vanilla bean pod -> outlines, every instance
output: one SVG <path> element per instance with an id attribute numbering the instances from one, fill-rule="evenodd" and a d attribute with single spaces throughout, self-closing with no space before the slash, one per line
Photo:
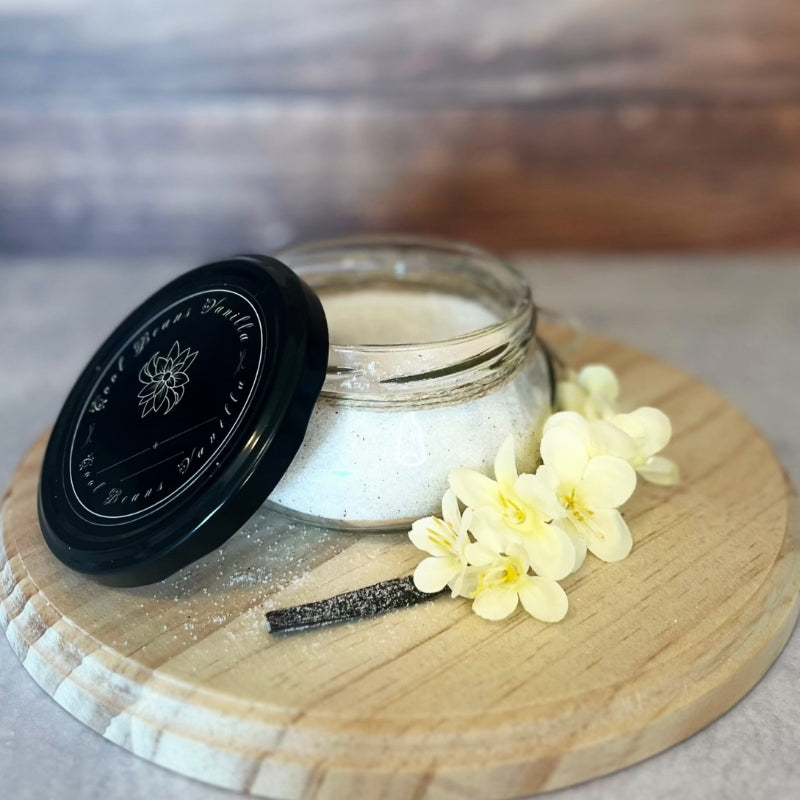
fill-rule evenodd
<path id="1" fill-rule="evenodd" d="M 342 622 L 362 619 L 386 612 L 410 607 L 419 603 L 431 600 L 449 592 L 447 588 L 435 593 L 423 593 L 415 587 L 412 576 L 385 581 L 318 601 L 306 604 L 266 612 L 267 629 L 272 633 L 297 631 Z"/>

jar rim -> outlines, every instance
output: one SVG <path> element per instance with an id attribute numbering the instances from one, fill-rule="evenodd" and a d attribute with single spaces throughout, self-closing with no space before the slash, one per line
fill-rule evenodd
<path id="1" fill-rule="evenodd" d="M 392 396 L 423 390 L 427 393 L 440 391 L 480 379 L 499 380 L 506 377 L 535 332 L 536 310 L 528 281 L 505 260 L 479 247 L 438 237 L 398 235 L 368 235 L 321 240 L 283 250 L 274 256 L 300 275 L 314 291 L 364 286 L 366 277 L 406 288 L 435 289 L 451 294 L 469 297 L 492 309 L 499 316 L 496 323 L 443 339 L 412 343 L 366 344 L 329 344 L 329 368 L 323 395 L 352 396 L 376 399 L 391 391 Z M 405 356 L 414 353 L 414 364 Z"/>
<path id="2" fill-rule="evenodd" d="M 306 266 L 290 263 L 298 259 L 351 250 L 391 250 L 412 249 L 422 252 L 449 254 L 475 259 L 483 259 L 502 271 L 509 281 L 519 293 L 515 307 L 496 323 L 461 334 L 443 339 L 411 343 L 385 344 L 330 344 L 330 350 L 355 351 L 378 353 L 390 351 L 415 350 L 426 347 L 439 347 L 445 342 L 470 340 L 486 332 L 501 329 L 517 316 L 526 316 L 529 305 L 536 312 L 529 283 L 510 263 L 487 250 L 465 242 L 440 237 L 399 234 L 369 234 L 338 237 L 314 241 L 286 248 L 275 254 L 275 258 L 284 262 L 304 278 L 308 277 Z M 535 331 L 535 318 L 531 322 L 531 328 Z"/>

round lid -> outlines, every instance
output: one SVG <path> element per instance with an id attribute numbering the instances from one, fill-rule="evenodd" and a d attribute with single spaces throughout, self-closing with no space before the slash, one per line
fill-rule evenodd
<path id="1" fill-rule="evenodd" d="M 54 554 L 68 566 L 114 585 L 138 585 L 159 580 L 224 543 L 255 511 L 279 481 L 298 450 L 325 377 L 329 339 L 324 313 L 316 295 L 283 263 L 264 256 L 241 256 L 192 270 L 163 287 L 128 316 L 98 350 L 76 382 L 56 422 L 45 454 L 39 488 L 39 517 L 44 537 Z"/>

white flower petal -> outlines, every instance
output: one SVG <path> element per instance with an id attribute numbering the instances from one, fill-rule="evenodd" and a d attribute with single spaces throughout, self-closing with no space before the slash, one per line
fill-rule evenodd
<path id="1" fill-rule="evenodd" d="M 632 538 L 628 527 L 621 515 L 616 509 L 603 509 L 596 512 L 592 519 L 592 530 L 586 537 L 588 549 L 597 557 L 607 562 L 614 562 L 624 559 L 629 553 L 632 547 Z"/>
<path id="2" fill-rule="evenodd" d="M 468 469 L 459 469 L 450 473 L 448 477 L 449 484 L 451 488 L 464 505 L 478 509 L 484 506 L 499 506 L 499 487 L 496 482 L 476 470 Z"/>
<path id="3" fill-rule="evenodd" d="M 592 395 L 596 395 L 609 401 L 615 401 L 619 395 L 619 384 L 616 375 L 608 366 L 598 364 L 583 366 L 578 375 L 578 384 Z"/>
<path id="4" fill-rule="evenodd" d="M 461 567 L 456 559 L 429 557 L 419 563 L 416 568 L 413 577 L 414 584 L 418 590 L 427 593 L 434 593 L 442 590 L 459 572 Z"/>
<path id="5" fill-rule="evenodd" d="M 546 421 L 543 429 L 545 433 L 554 428 L 563 426 L 571 430 L 580 436 L 588 448 L 592 438 L 591 429 L 589 424 L 585 417 L 574 411 L 560 411 L 550 416 Z"/>
<path id="6" fill-rule="evenodd" d="M 662 456 L 657 455 L 651 457 L 642 465 L 637 468 L 637 471 L 640 476 L 651 483 L 662 486 L 673 486 L 678 483 L 680 479 L 679 470 L 677 464 L 671 460 Z"/>
<path id="7" fill-rule="evenodd" d="M 506 547 L 509 531 L 503 520 L 502 514 L 492 507 L 485 507 L 479 510 L 474 510 L 470 529 L 476 541 L 481 543 L 495 553 L 503 552 Z M 467 509 L 465 514 L 472 509 Z"/>
<path id="8" fill-rule="evenodd" d="M 439 519 L 431 516 L 415 521 L 408 535 L 410 540 L 417 548 L 435 556 L 443 556 L 450 555 L 453 551 L 452 544 L 455 538 L 455 533 Z"/>
<path id="9" fill-rule="evenodd" d="M 178 361 L 180 366 L 179 368 L 185 371 L 189 368 L 197 356 L 199 351 L 190 352 L 190 348 L 188 346 L 180 355 Z"/>
<path id="10" fill-rule="evenodd" d="M 571 539 L 575 553 L 575 558 L 573 567 L 570 574 L 578 570 L 582 565 L 586 556 L 587 550 L 586 537 L 579 531 L 575 527 L 570 517 L 562 521 L 561 524 L 564 530 Z"/>
<path id="11" fill-rule="evenodd" d="M 545 530 L 539 535 L 527 536 L 520 540 L 533 569 L 538 575 L 556 580 L 560 580 L 574 571 L 576 558 L 575 549 L 572 540 L 559 525 L 553 523 L 543 526 Z"/>
<path id="12" fill-rule="evenodd" d="M 485 619 L 495 621 L 505 619 L 516 609 L 518 602 L 518 595 L 515 587 L 509 584 L 482 591 L 475 597 L 472 607 L 476 614 Z"/>
<path id="13" fill-rule="evenodd" d="M 632 414 L 626 413 L 624 414 L 617 414 L 610 418 L 609 422 L 622 431 L 632 439 L 640 439 L 643 434 L 642 424 Z"/>
<path id="14" fill-rule="evenodd" d="M 172 389 L 168 386 L 166 386 L 167 396 L 167 407 L 164 415 L 168 414 L 180 400 L 183 394 L 183 387 L 179 387 L 178 389 Z"/>
<path id="15" fill-rule="evenodd" d="M 169 404 L 168 387 L 161 382 L 153 395 L 153 405 L 154 411 L 158 412 L 164 404 L 167 406 L 167 412 L 169 409 Z"/>
<path id="16" fill-rule="evenodd" d="M 145 363 L 146 364 L 139 370 L 139 381 L 143 383 L 147 383 L 153 380 L 153 374 L 152 370 L 154 363 L 153 357 Z"/>
<path id="17" fill-rule="evenodd" d="M 515 540 L 510 542 L 507 548 L 507 554 L 510 558 L 511 564 L 516 572 L 521 575 L 527 573 L 530 566 L 528 557 L 525 549 L 520 542 Z"/>
<path id="18" fill-rule="evenodd" d="M 568 610 L 568 599 L 564 590 L 556 581 L 545 578 L 535 576 L 519 583 L 518 590 L 519 599 L 526 611 L 532 616 L 544 622 L 556 622 L 561 620 L 565 617 Z"/>
<path id="19" fill-rule="evenodd" d="M 474 519 L 475 509 L 467 507 L 465 510 L 461 518 L 460 527 L 458 533 L 458 538 L 466 540 L 468 539 L 468 533 Z"/>
<path id="20" fill-rule="evenodd" d="M 482 542 L 475 542 L 468 544 L 465 548 L 465 553 L 467 561 L 470 566 L 484 566 L 496 564 L 501 557 L 496 549 Z"/>
<path id="21" fill-rule="evenodd" d="M 573 381 L 562 381 L 557 384 L 556 395 L 556 407 L 563 411 L 568 411 L 580 413 L 583 411 L 587 396 L 585 391 Z"/>
<path id="22" fill-rule="evenodd" d="M 592 455 L 609 455 L 618 457 L 630 462 L 637 457 L 637 443 L 629 434 L 615 424 L 613 420 L 598 420 L 591 425 L 592 445 L 591 449 Z"/>
<path id="23" fill-rule="evenodd" d="M 557 519 L 564 516 L 565 512 L 558 500 L 554 487 L 547 477 L 547 471 L 541 474 L 537 471 L 536 475 L 526 474 L 519 476 L 515 485 L 515 491 L 517 495 L 526 505 L 535 509 L 547 520 Z"/>
<path id="24" fill-rule="evenodd" d="M 642 425 L 645 431 L 643 446 L 649 454 L 654 454 L 662 450 L 670 441 L 672 434 L 672 426 L 669 417 L 659 409 L 648 407 L 642 407 L 631 413 Z"/>
<path id="25" fill-rule="evenodd" d="M 170 390 L 171 394 L 171 400 L 170 411 L 182 398 L 185 390 L 185 386 L 178 386 Z"/>
<path id="26" fill-rule="evenodd" d="M 442 501 L 443 520 L 455 530 L 458 531 L 461 525 L 461 515 L 456 494 L 451 488 L 445 491 Z"/>
<path id="27" fill-rule="evenodd" d="M 628 500 L 636 487 L 636 472 L 627 461 L 611 456 L 596 456 L 589 461 L 584 472 L 583 478 L 577 488 L 577 499 L 583 508 L 591 510 L 618 507 Z"/>
<path id="28" fill-rule="evenodd" d="M 577 434 L 568 428 L 559 426 L 551 429 L 543 437 L 541 443 L 541 456 L 545 465 L 552 468 L 556 473 L 561 484 L 573 486 L 580 482 L 589 457 L 585 443 Z"/>
<path id="29" fill-rule="evenodd" d="M 479 585 L 480 579 L 484 568 L 468 566 L 458 574 L 449 585 L 452 591 L 453 596 L 461 596 L 466 598 L 470 598 L 474 597 Z"/>
<path id="30" fill-rule="evenodd" d="M 543 464 L 537 468 L 535 475 L 539 479 L 553 492 L 557 493 L 560 485 L 560 481 L 559 477 L 553 468 Z"/>
<path id="31" fill-rule="evenodd" d="M 613 424 L 624 431 L 636 441 L 638 453 L 641 457 L 646 458 L 662 450 L 670 440 L 672 433 L 671 423 L 667 415 L 655 408 L 647 407 L 642 407 L 629 414 L 616 415 L 612 420 Z"/>
<path id="32" fill-rule="evenodd" d="M 508 492 L 512 490 L 517 478 L 517 471 L 513 436 L 509 435 L 504 441 L 497 454 L 495 461 L 495 478 L 502 492 Z"/>

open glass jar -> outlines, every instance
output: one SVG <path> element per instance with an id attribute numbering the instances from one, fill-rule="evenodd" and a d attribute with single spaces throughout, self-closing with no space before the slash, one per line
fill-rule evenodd
<path id="1" fill-rule="evenodd" d="M 287 514 L 315 524 L 337 528 L 395 529 L 439 510 L 449 471 L 461 466 L 489 470 L 498 448 L 507 435 L 514 434 L 519 464 L 530 465 L 537 451 L 543 423 L 550 410 L 551 378 L 549 361 L 535 336 L 536 313 L 528 283 L 502 260 L 478 248 L 436 240 L 374 237 L 316 243 L 277 254 L 277 258 L 297 273 L 320 297 L 327 319 L 330 339 L 328 368 L 322 392 L 312 413 L 305 441 L 267 502 Z"/>

